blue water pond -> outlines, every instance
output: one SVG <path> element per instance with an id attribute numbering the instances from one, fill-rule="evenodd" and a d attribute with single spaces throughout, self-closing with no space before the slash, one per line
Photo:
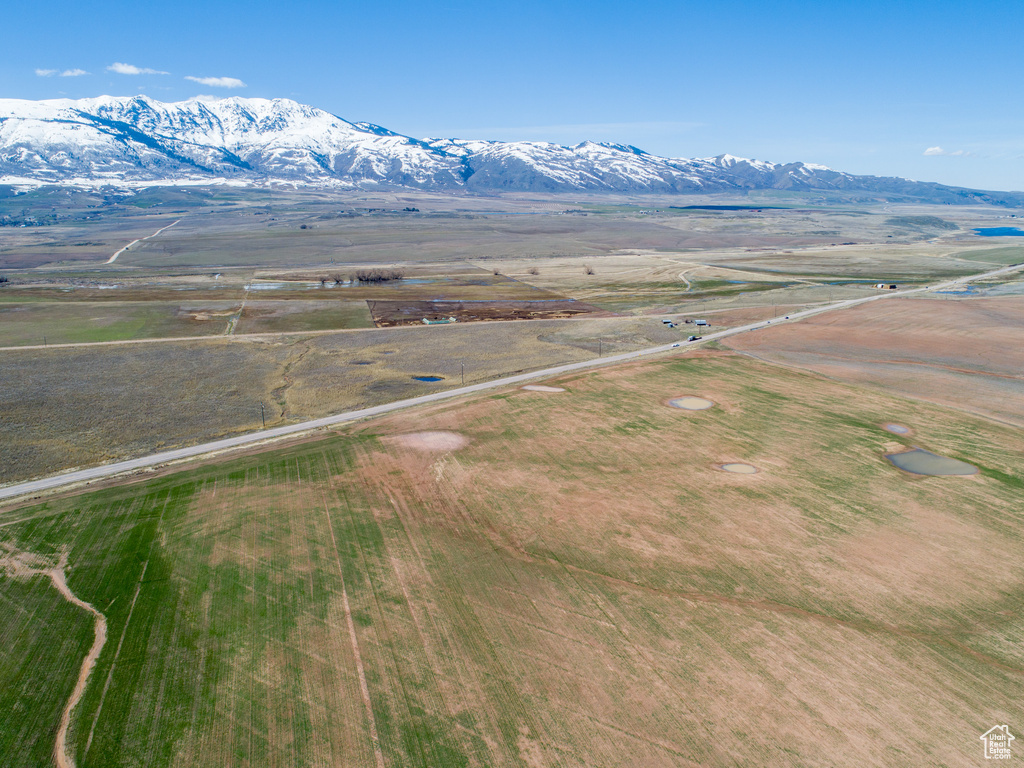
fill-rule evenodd
<path id="1" fill-rule="evenodd" d="M 972 231 L 981 236 L 990 237 L 1017 236 L 1024 236 L 1024 230 L 1012 227 L 997 227 L 993 228 L 977 228 Z"/>

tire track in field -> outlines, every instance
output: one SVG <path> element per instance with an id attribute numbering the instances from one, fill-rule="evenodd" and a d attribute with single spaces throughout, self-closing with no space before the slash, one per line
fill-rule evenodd
<path id="1" fill-rule="evenodd" d="M 66 572 L 68 557 L 66 551 L 61 554 L 57 565 L 48 565 L 42 557 L 3 546 L 0 550 L 0 572 L 6 572 L 16 577 L 26 578 L 36 575 L 42 575 L 48 577 L 62 597 L 74 605 L 90 613 L 95 617 L 94 630 L 94 641 L 82 663 L 76 684 L 63 710 L 55 741 L 53 757 L 58 768 L 76 768 L 74 758 L 67 752 L 67 736 L 73 711 L 84 694 L 90 676 L 107 638 L 107 618 L 93 606 L 77 597 L 67 585 Z"/>
<path id="2" fill-rule="evenodd" d="M 411 530 L 412 525 L 416 525 L 415 518 L 403 493 L 393 485 L 381 480 L 381 492 L 386 496 L 391 504 L 405 540 L 414 555 L 423 579 L 430 589 L 436 589 L 437 585 Z M 456 680 L 464 703 L 469 692 L 479 694 L 479 689 L 474 680 L 468 679 L 462 666 L 453 662 L 451 656 L 441 653 L 437 655 L 437 671 L 433 671 L 436 680 L 445 679 L 444 663 L 446 659 L 450 677 Z M 432 630 L 432 636 L 439 638 L 441 647 L 458 647 L 458 641 L 450 629 L 443 626 L 432 611 L 425 609 L 425 616 Z M 500 734 L 501 730 L 490 707 L 483 706 L 479 708 L 490 727 L 491 733 Z M 438 691 L 450 716 L 456 716 L 439 684 Z M 482 729 L 474 732 L 483 740 L 484 734 Z M 430 654 L 430 649 L 424 638 L 424 646 Z M 413 613 L 413 606 L 410 600 L 408 609 Z M 398 575 L 400 585 L 402 578 Z M 406 588 L 402 585 L 403 593 Z"/>
<path id="3" fill-rule="evenodd" d="M 107 693 L 111 684 L 117 663 L 127 632 L 149 563 L 152 552 L 153 543 L 156 539 L 155 534 L 139 577 L 128 614 L 113 658 L 110 667 L 90 729 L 82 759 L 86 758 L 94 738 L 95 732 Z M 157 524 L 157 532 L 167 507 L 170 502 L 170 494 L 165 499 Z"/>
<path id="4" fill-rule="evenodd" d="M 367 715 L 377 768 L 384 768 L 384 761 L 377 730 L 363 664 L 344 580 L 343 571 L 325 491 L 322 490 L 324 510 L 327 519 L 339 577 L 342 589 L 343 606 L 352 646 L 362 695 Z"/>
<path id="5" fill-rule="evenodd" d="M 363 572 L 367 575 L 367 581 L 375 610 L 379 619 L 374 625 L 380 647 L 382 661 L 387 667 L 388 657 L 393 671 L 392 677 L 401 693 L 401 701 L 404 705 L 405 713 L 408 722 L 413 722 L 417 719 L 416 710 L 428 711 L 428 707 L 415 700 L 406 681 L 408 677 L 413 677 L 416 673 L 403 674 L 403 666 L 396 649 L 397 639 L 385 612 L 377 581 L 369 576 L 373 571 L 364 546 L 360 545 L 357 549 Z M 441 694 L 435 678 L 431 689 L 426 684 L 426 675 L 434 676 L 429 659 L 429 651 L 424 647 L 429 672 L 424 673 L 421 695 L 424 699 L 433 698 L 432 705 L 447 709 L 447 703 Z M 415 747 L 410 743 L 405 744 L 406 753 L 412 758 L 414 747 L 421 765 L 430 765 L 429 760 L 421 738 L 417 737 L 415 741 Z M 388 562 L 386 537 L 377 522 L 376 527 L 381 536 L 384 548 L 381 557 L 381 564 Z M 354 525 L 357 521 L 351 505 L 345 504 Z M 407 603 L 406 609 L 411 614 L 411 603 Z M 401 585 L 400 576 L 395 572 L 395 577 Z M 376 515 L 370 516 L 376 523 Z M 414 616 L 413 623 L 419 627 Z"/>
<path id="6" fill-rule="evenodd" d="M 845 619 L 767 599 L 739 598 L 720 594 L 686 591 L 673 591 L 656 588 L 567 563 L 552 557 L 545 557 L 551 562 L 559 565 L 568 571 L 581 573 L 596 580 L 622 585 L 668 597 L 699 603 L 725 605 L 740 609 L 766 612 L 771 614 L 797 617 L 835 627 L 842 627 L 865 633 L 877 632 L 915 640 L 924 643 L 938 643 L 946 645 L 987 665 L 1024 678 L 1024 668 L 1008 664 L 996 657 L 977 650 L 960 641 L 938 631 L 932 632 L 911 629 L 890 623 L 867 620 Z M 960 630 L 960 634 L 969 634 L 970 630 Z M 975 625 L 983 625 L 981 621 Z"/>
<path id="7" fill-rule="evenodd" d="M 490 749 L 496 750 L 500 743 L 503 747 L 509 764 L 524 766 L 536 764 L 523 754 L 523 739 L 532 739 L 538 748 L 549 750 L 544 766 L 556 766 L 565 764 L 555 753 L 559 748 L 545 739 L 545 731 L 540 727 L 515 685 L 511 682 L 514 678 L 498 645 L 485 630 L 485 620 L 474 606 L 463 586 L 464 573 L 451 561 L 449 552 L 435 550 L 427 537 L 423 542 L 430 552 L 430 560 L 436 560 L 441 569 L 440 582 L 447 586 L 440 591 L 448 608 L 442 610 L 462 632 L 444 631 L 434 622 L 437 632 L 450 638 L 451 647 L 462 647 L 468 656 L 487 668 L 476 683 L 483 686 L 480 690 L 485 703 L 481 708 L 492 728 L 492 738 L 485 739 Z M 493 547 L 479 556 L 484 557 L 499 551 L 512 551 L 521 556 L 523 552 L 518 541 L 502 539 L 496 530 L 468 512 L 463 504 L 443 494 L 434 497 L 451 520 L 458 521 L 472 530 L 483 530 L 488 537 L 498 536 L 497 543 L 492 542 Z M 420 522 L 410 508 L 402 490 L 393 484 L 382 474 L 377 480 L 382 506 L 386 497 L 398 513 L 403 530 L 413 548 L 430 583 L 436 584 L 418 547 L 415 543 L 408 526 L 420 527 Z M 513 727 L 506 718 L 495 719 L 494 707 L 486 705 L 492 702 L 500 702 L 512 710 Z M 461 665 L 455 664 L 455 672 L 461 683 L 464 679 Z M 363 454 L 364 466 L 369 456 Z M 487 605 L 487 612 L 494 610 Z"/>
<path id="8" fill-rule="evenodd" d="M 620 612 L 618 622 L 611 612 L 615 611 L 613 604 L 599 586 L 596 590 L 586 588 L 577 577 L 577 572 L 584 573 L 591 579 L 596 575 L 585 569 L 577 569 L 553 556 L 545 559 L 557 564 L 574 584 L 581 595 L 586 595 L 605 620 L 613 626 L 628 648 L 632 651 L 633 659 L 641 661 L 643 665 L 680 704 L 688 701 L 685 691 L 679 690 L 669 678 L 667 671 L 663 672 L 651 655 L 650 650 L 634 639 L 629 630 L 629 618 Z M 714 734 L 698 713 L 685 703 L 686 708 L 694 722 L 700 723 L 704 731 L 706 744 L 715 744 Z M 664 745 L 636 734 L 629 734 L 660 747 Z M 685 720 L 675 719 L 681 733 L 686 727 Z M 713 758 L 713 752 L 702 759 L 706 760 Z"/>

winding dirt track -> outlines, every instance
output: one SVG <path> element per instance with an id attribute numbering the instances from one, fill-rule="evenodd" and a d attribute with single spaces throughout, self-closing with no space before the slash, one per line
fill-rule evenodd
<path id="1" fill-rule="evenodd" d="M 525 383 L 533 380 L 640 359 L 652 355 L 671 352 L 676 348 L 684 349 L 685 341 L 540 370 L 412 398 L 299 423 L 264 430 L 189 447 L 153 454 L 149 456 L 65 473 L 0 488 L 0 500 L 32 495 L 47 490 L 107 478 L 190 458 L 219 452 L 373 417 L 419 405 L 447 400 L 478 392 Z M 784 320 L 775 320 L 776 325 L 782 322 L 795 322 L 822 313 L 876 301 L 950 289 L 978 280 L 999 276 L 1024 269 L 1024 264 L 1018 264 L 929 286 L 840 301 L 792 313 Z M 763 320 L 703 336 L 704 343 L 771 326 L 773 320 Z M 691 349 L 701 344 L 688 345 Z"/>
<path id="2" fill-rule="evenodd" d="M 60 566 L 46 572 L 59 592 L 71 603 L 95 615 L 95 639 L 82 664 L 77 682 L 63 712 L 55 743 L 54 756 L 58 768 L 75 768 L 74 759 L 68 754 L 66 741 L 72 712 L 84 693 L 90 676 L 107 638 L 107 624 L 105 616 L 88 603 L 83 601 L 72 593 L 66 584 L 65 567 L 67 558 L 66 554 L 62 556 Z"/>
<path id="3" fill-rule="evenodd" d="M 63 710 L 54 745 L 54 759 L 58 768 L 75 768 L 75 761 L 67 750 L 67 737 L 73 711 L 83 695 L 97 660 L 107 639 L 107 624 L 105 616 L 91 605 L 77 597 L 68 587 L 66 579 L 67 554 L 63 552 L 57 565 L 47 565 L 45 559 L 37 555 L 5 548 L 0 551 L 0 572 L 8 572 L 15 577 L 25 578 L 37 575 L 49 577 L 57 591 L 69 602 L 95 616 L 94 641 L 83 661 L 76 684 Z"/>

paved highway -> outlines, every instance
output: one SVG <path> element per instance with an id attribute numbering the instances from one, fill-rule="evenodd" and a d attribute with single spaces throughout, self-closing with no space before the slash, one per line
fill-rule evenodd
<path id="1" fill-rule="evenodd" d="M 699 344 L 678 342 L 626 353 L 558 366 L 426 395 L 304 422 L 273 428 L 184 448 L 157 453 L 149 456 L 55 475 L 32 481 L 0 487 L 0 500 L 31 495 L 56 488 L 98 480 L 185 459 L 250 445 L 287 436 L 373 417 L 416 406 L 455 398 L 472 393 L 519 384 L 528 381 L 632 360 Z M 1024 269 L 1024 264 L 1014 265 L 921 288 L 894 291 L 832 303 L 790 314 L 783 320 L 761 321 L 709 334 L 703 337 L 703 341 L 710 341 L 763 328 L 774 323 L 793 322 L 821 313 L 886 299 L 955 288 L 970 282 L 997 276 Z"/>

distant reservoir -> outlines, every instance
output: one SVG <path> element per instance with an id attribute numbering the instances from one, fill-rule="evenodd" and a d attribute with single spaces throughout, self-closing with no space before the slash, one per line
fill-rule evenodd
<path id="1" fill-rule="evenodd" d="M 996 227 L 994 228 L 977 228 L 973 230 L 977 235 L 987 237 L 1023 236 L 1024 236 L 1024 230 L 1013 227 Z"/>

